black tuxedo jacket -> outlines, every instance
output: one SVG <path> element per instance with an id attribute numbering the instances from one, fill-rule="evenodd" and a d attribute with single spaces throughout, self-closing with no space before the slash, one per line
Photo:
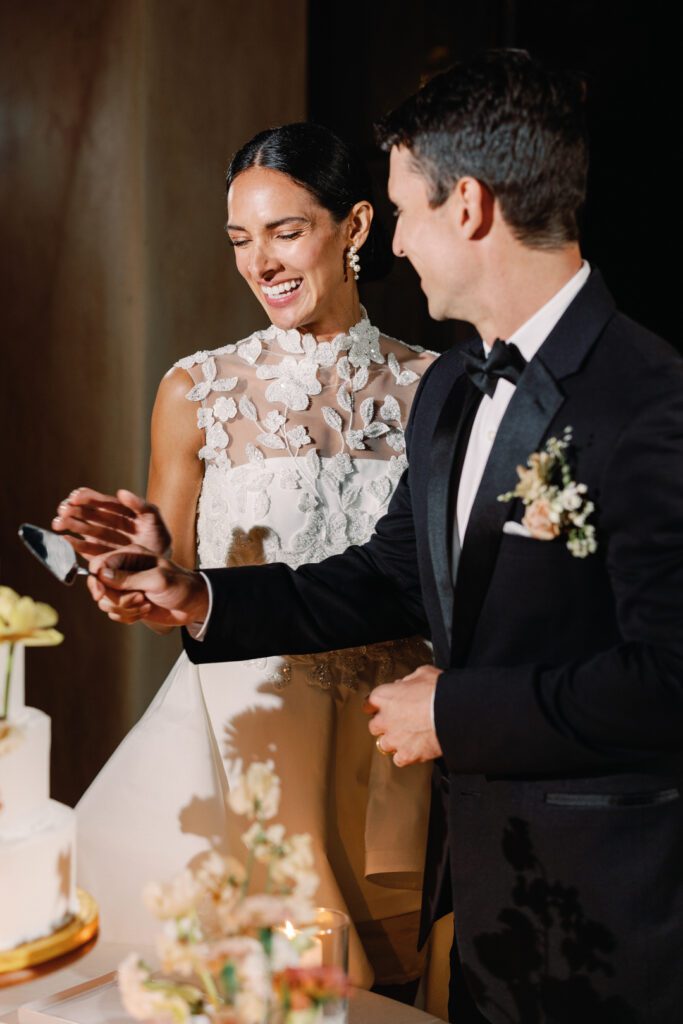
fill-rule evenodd
<path id="1" fill-rule="evenodd" d="M 205 641 L 198 643 L 185 636 L 186 649 L 193 662 L 246 659 L 271 654 L 315 652 L 422 633 L 432 638 L 437 666 L 444 670 L 437 685 L 434 720 L 444 757 L 436 769 L 425 878 L 422 940 L 436 917 L 454 906 L 458 955 L 470 992 L 490 1021 L 577 1020 L 673 1022 L 683 1005 L 680 963 L 683 939 L 683 362 L 667 344 L 617 312 L 597 270 L 525 369 L 497 433 L 460 550 L 452 552 L 456 451 L 473 393 L 456 349 L 440 357 L 422 378 L 407 433 L 409 468 L 369 543 L 295 572 L 282 564 L 209 571 L 215 602 Z M 569 425 L 573 428 L 572 471 L 595 505 L 598 551 L 582 559 L 571 555 L 562 536 L 548 543 L 502 532 L 506 519 L 522 520 L 521 503 L 500 503 L 496 497 L 516 486 L 516 467 Z"/>

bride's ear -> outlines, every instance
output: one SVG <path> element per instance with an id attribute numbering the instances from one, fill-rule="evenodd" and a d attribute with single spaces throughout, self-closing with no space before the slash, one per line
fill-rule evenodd
<path id="1" fill-rule="evenodd" d="M 360 249 L 367 239 L 370 229 L 374 213 L 372 205 L 368 201 L 364 200 L 354 205 L 348 216 L 347 240 L 347 244 L 351 245 L 355 245 L 357 249 Z"/>

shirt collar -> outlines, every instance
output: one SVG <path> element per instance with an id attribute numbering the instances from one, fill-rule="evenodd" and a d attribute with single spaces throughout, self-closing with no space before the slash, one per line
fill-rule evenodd
<path id="1" fill-rule="evenodd" d="M 506 340 L 514 342 L 527 362 L 532 359 L 578 293 L 584 285 L 590 274 L 590 265 L 583 259 L 581 267 L 571 279 Z M 487 355 L 490 350 L 489 346 L 484 346 Z"/>

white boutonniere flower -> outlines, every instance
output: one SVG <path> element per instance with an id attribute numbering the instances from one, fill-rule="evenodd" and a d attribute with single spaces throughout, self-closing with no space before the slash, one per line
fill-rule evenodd
<path id="1" fill-rule="evenodd" d="M 566 453 L 572 441 L 572 427 L 567 425 L 561 438 L 550 437 L 543 451 L 531 453 L 527 461 L 527 466 L 517 466 L 519 481 L 514 490 L 498 496 L 498 500 L 507 502 L 517 498 L 521 500 L 526 509 L 522 522 L 534 538 L 541 540 L 552 540 L 562 535 L 567 537 L 566 546 L 574 557 L 583 558 L 596 551 L 595 526 L 587 521 L 595 507 L 593 502 L 587 499 L 587 486 L 573 480 Z"/>

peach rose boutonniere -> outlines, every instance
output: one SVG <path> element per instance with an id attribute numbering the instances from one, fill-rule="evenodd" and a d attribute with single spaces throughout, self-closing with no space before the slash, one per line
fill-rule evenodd
<path id="1" fill-rule="evenodd" d="M 549 437 L 543 451 L 533 453 L 529 456 L 526 467 L 517 466 L 519 480 L 515 489 L 497 497 L 499 501 L 507 502 L 517 498 L 521 500 L 526 510 L 522 522 L 534 538 L 541 540 L 552 540 L 562 535 L 567 537 L 566 546 L 574 557 L 583 558 L 596 551 L 595 526 L 587 522 L 594 509 L 594 503 L 586 498 L 587 486 L 573 480 L 566 453 L 572 439 L 572 427 L 567 425 L 561 438 Z"/>

